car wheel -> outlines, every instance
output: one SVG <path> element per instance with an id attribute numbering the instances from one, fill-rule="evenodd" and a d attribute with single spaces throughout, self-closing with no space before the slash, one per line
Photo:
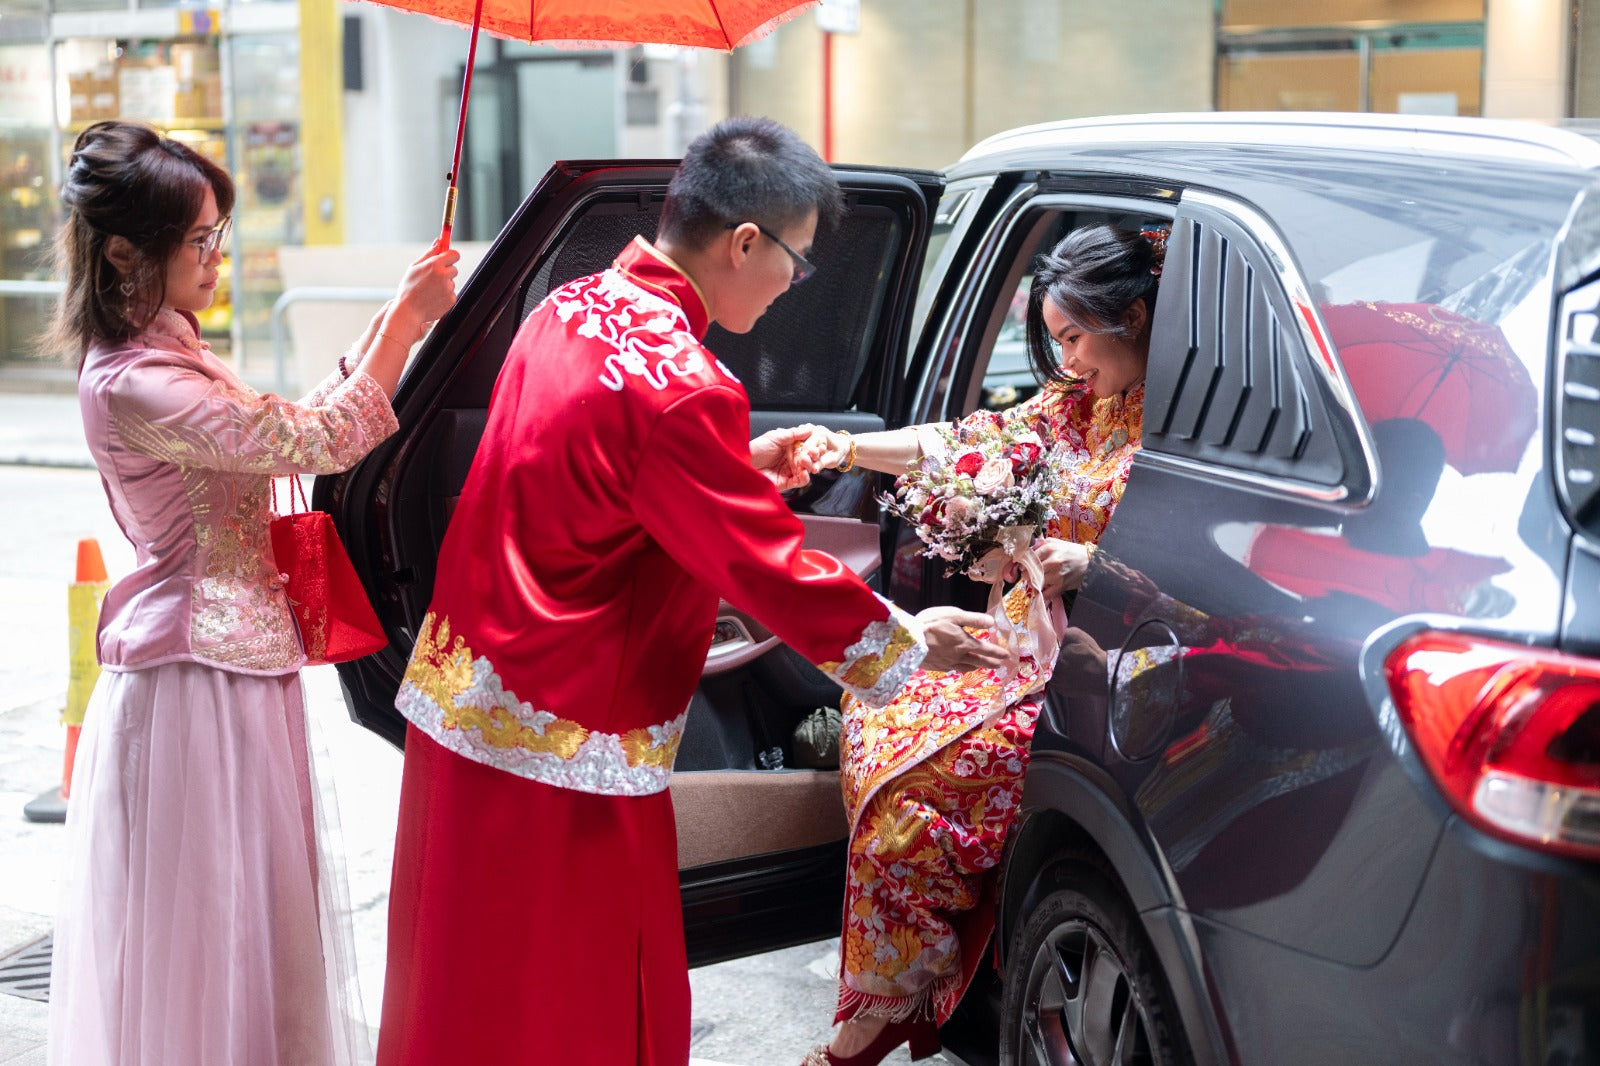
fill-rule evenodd
<path id="1" fill-rule="evenodd" d="M 1105 876 L 1090 867 L 1075 866 L 1028 917 L 1015 942 L 1007 967 L 1001 1033 L 1001 1062 L 1017 1066 L 1166 1066 L 1187 1061 L 1159 969 L 1132 912 Z"/>

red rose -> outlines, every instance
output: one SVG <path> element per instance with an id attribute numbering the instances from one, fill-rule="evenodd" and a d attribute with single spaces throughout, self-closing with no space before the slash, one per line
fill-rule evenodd
<path id="1" fill-rule="evenodd" d="M 924 509 L 918 519 L 918 525 L 935 526 L 941 523 L 946 509 L 947 497 L 936 497 Z"/>
<path id="2" fill-rule="evenodd" d="M 1042 449 L 1040 445 L 1030 442 L 1020 442 L 1013 445 L 1008 452 L 1007 457 L 1011 460 L 1013 474 L 1019 477 L 1038 463 L 1042 454 Z"/>
<path id="3" fill-rule="evenodd" d="M 981 453 L 974 451 L 969 451 L 962 454 L 955 463 L 954 469 L 957 474 L 970 477 L 982 469 L 985 460 Z"/>

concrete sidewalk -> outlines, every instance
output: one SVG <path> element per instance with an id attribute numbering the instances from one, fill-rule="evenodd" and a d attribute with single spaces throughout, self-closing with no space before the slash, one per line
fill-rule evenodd
<path id="1" fill-rule="evenodd" d="M 128 573 L 133 552 L 113 523 L 89 456 L 74 395 L 0 392 L 0 500 L 0 603 L 0 645 L 8 649 L 0 661 L 0 954 L 31 942 L 49 931 L 56 904 L 64 827 L 24 822 L 22 806 L 59 780 L 64 734 L 58 715 L 66 685 L 65 594 L 80 537 L 97 537 L 113 579 Z M 381 999 L 389 876 L 398 799 L 400 756 L 390 746 L 350 722 L 332 666 L 304 670 L 309 715 L 320 724 L 327 768 L 338 785 L 336 807 L 343 830 L 341 853 L 347 870 L 359 979 L 368 1020 L 375 1024 Z M 802 946 L 691 971 L 695 1065 L 798 1062 L 808 1047 L 827 1036 L 834 1005 L 837 941 Z M 46 1004 L 0 993 L 0 1066 L 32 1066 L 45 1063 Z M 909 1062 L 902 1047 L 888 1062 Z"/>

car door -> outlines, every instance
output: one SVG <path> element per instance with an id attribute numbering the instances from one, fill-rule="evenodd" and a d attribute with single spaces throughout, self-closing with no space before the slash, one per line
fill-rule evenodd
<path id="1" fill-rule="evenodd" d="M 518 325 L 549 291 L 572 279 L 603 269 L 636 234 L 653 238 L 672 163 L 611 161 L 556 164 L 524 203 L 461 290 L 458 302 L 427 339 L 394 400 L 399 431 L 348 473 L 316 481 L 314 506 L 331 512 L 392 643 L 382 653 L 338 667 L 354 720 L 399 746 L 406 726 L 392 702 L 431 593 L 438 549 L 485 425 L 493 384 Z M 678 821 L 680 871 L 690 959 L 697 964 L 819 938 L 837 929 L 842 898 L 845 822 L 837 772 L 815 757 L 816 711 L 838 705 L 840 690 L 755 619 L 723 603 L 678 756 L 672 789 Z M 840 168 L 847 215 L 834 231 L 819 233 L 813 252 L 817 275 L 779 299 L 752 332 L 738 337 L 713 326 L 706 344 L 744 383 L 752 403 L 751 434 L 808 421 L 859 432 L 881 429 L 902 388 L 905 336 L 941 179 L 927 172 Z M 870 474 L 822 474 L 789 502 L 806 527 L 807 545 L 828 550 L 881 589 L 882 537 Z"/>
<path id="2" fill-rule="evenodd" d="M 1371 438 L 1317 317 L 1317 305 L 1276 231 L 1245 204 L 1191 189 L 1179 204 L 1153 324 L 1142 450 L 1072 618 L 1104 653 L 1111 684 L 1055 689 L 1051 743 L 1084 750 L 1113 776 L 1206 940 L 1218 929 L 1238 930 L 1343 965 L 1371 966 L 1391 945 L 1425 866 L 1438 825 L 1391 756 L 1357 666 L 1365 640 L 1396 613 L 1370 596 L 1339 589 L 1300 596 L 1270 577 L 1269 555 L 1292 545 L 1294 569 L 1320 573 L 1335 565 L 1336 530 L 1354 530 L 1378 487 Z"/>

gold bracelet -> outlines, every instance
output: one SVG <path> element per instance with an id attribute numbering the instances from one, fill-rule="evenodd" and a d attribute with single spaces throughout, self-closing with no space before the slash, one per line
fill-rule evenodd
<path id="1" fill-rule="evenodd" d="M 387 339 L 409 352 L 411 346 L 402 343 L 398 339 L 380 329 L 376 331 L 378 337 Z"/>
<path id="2" fill-rule="evenodd" d="M 857 453 L 857 443 L 851 434 L 847 431 L 839 431 L 848 440 L 848 451 L 844 461 L 836 468 L 841 472 L 847 472 L 852 469 L 856 461 Z"/>

